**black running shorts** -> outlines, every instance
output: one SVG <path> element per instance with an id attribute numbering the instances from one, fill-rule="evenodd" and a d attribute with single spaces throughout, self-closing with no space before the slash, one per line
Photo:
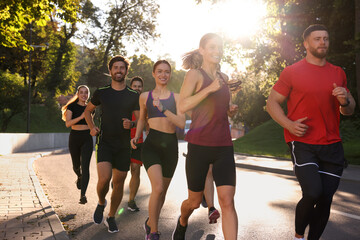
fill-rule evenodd
<path id="1" fill-rule="evenodd" d="M 336 177 L 341 178 L 344 166 L 345 166 L 344 150 L 341 142 L 337 142 L 332 144 L 326 145 L 315 145 L 294 141 L 288 143 L 291 153 L 292 160 L 295 168 L 302 168 L 308 166 L 316 166 L 319 173 L 325 174 Z"/>
<path id="2" fill-rule="evenodd" d="M 234 155 L 233 146 L 218 146 L 214 147 L 210 146 L 202 146 L 188 143 L 188 151 L 186 159 L 186 173 L 187 177 L 188 189 L 195 192 L 199 192 L 204 190 L 205 182 L 209 167 L 210 164 L 213 164 L 213 176 L 215 183 L 217 187 L 225 185 L 236 186 L 236 175 Z"/>
<path id="3" fill-rule="evenodd" d="M 112 164 L 112 168 L 118 169 L 120 171 L 129 171 L 130 163 L 130 152 L 131 152 L 130 148 L 125 148 L 115 147 L 103 141 L 100 141 L 96 146 L 96 155 L 97 163 L 102 162 L 109 162 Z"/>
<path id="4" fill-rule="evenodd" d="M 169 134 L 171 133 L 166 133 L 162 132 L 152 129 L 150 129 L 149 133 L 142 147 L 142 153 L 141 158 L 146 169 L 147 170 L 153 165 L 157 164 L 161 165 L 163 177 L 172 178 L 176 168 L 178 160 L 178 143 L 177 138 L 175 133 Z"/>

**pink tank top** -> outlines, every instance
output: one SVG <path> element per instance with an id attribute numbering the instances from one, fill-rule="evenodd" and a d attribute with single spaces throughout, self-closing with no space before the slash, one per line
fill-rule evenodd
<path id="1" fill-rule="evenodd" d="M 232 142 L 230 132 L 227 112 L 230 100 L 230 95 L 228 87 L 225 83 L 221 89 L 209 95 L 192 110 L 191 122 L 190 129 L 186 135 L 185 140 L 193 144 L 205 146 L 233 146 Z M 200 70 L 203 76 L 203 84 L 199 91 L 210 85 L 213 82 L 203 69 Z"/>

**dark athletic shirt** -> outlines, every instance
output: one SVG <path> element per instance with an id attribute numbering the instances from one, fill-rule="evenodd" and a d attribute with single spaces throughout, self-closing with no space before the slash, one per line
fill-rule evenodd
<path id="1" fill-rule="evenodd" d="M 92 96 L 91 103 L 96 106 L 100 106 L 100 133 L 98 137 L 98 141 L 104 141 L 110 144 L 114 147 L 126 148 L 130 148 L 130 129 L 123 129 L 123 118 L 131 119 L 133 110 L 139 110 L 139 95 L 137 92 L 126 86 L 125 89 L 119 91 L 115 90 L 110 85 L 97 89 Z"/>
<path id="2" fill-rule="evenodd" d="M 159 111 L 157 107 L 153 106 L 153 100 L 152 91 L 150 91 L 147 98 L 146 105 L 148 114 L 148 118 L 163 117 L 167 117 L 163 113 Z M 165 108 L 175 114 L 176 114 L 176 104 L 173 92 L 171 92 L 169 98 L 165 99 L 160 99 L 160 101 Z"/>
<path id="3" fill-rule="evenodd" d="M 70 104 L 69 104 L 67 108 L 68 111 L 69 109 L 72 113 L 72 119 L 74 119 L 81 116 L 81 115 L 84 111 L 86 107 L 87 106 L 82 106 L 78 104 L 76 103 L 78 102 L 74 102 Z M 87 124 L 84 117 L 83 119 L 82 119 L 74 125 L 87 125 Z"/>
<path id="4" fill-rule="evenodd" d="M 232 146 L 232 142 L 230 132 L 227 111 L 229 107 L 230 95 L 228 86 L 224 84 L 221 89 L 209 95 L 192 110 L 190 129 L 186 135 L 185 140 L 193 144 L 204 146 Z M 213 80 L 209 77 L 203 69 L 199 69 L 203 76 L 203 83 L 199 91 L 205 88 L 211 84 Z"/>

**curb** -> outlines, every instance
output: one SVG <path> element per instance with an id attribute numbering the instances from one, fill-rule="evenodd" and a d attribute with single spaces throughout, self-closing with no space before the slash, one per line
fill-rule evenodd
<path id="1" fill-rule="evenodd" d="M 53 232 L 55 239 L 60 240 L 68 240 L 70 239 L 61 222 L 58 216 L 50 204 L 46 196 L 43 191 L 42 187 L 39 181 L 33 168 L 33 164 L 35 160 L 42 157 L 51 155 L 52 154 L 63 150 L 53 150 L 55 151 L 51 151 L 38 154 L 28 160 L 28 166 L 29 174 L 31 178 L 37 196 L 45 214 L 48 218 L 49 224 Z"/>

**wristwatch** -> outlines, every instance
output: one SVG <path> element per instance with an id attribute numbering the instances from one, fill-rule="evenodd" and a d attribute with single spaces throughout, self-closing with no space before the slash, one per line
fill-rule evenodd
<path id="1" fill-rule="evenodd" d="M 346 102 L 347 100 L 346 104 L 340 104 L 341 107 L 345 107 L 349 106 L 350 102 L 349 98 L 346 98 Z"/>
<path id="2" fill-rule="evenodd" d="M 162 107 L 162 111 L 161 112 L 163 113 L 167 110 L 165 106 L 163 104 Z"/>

